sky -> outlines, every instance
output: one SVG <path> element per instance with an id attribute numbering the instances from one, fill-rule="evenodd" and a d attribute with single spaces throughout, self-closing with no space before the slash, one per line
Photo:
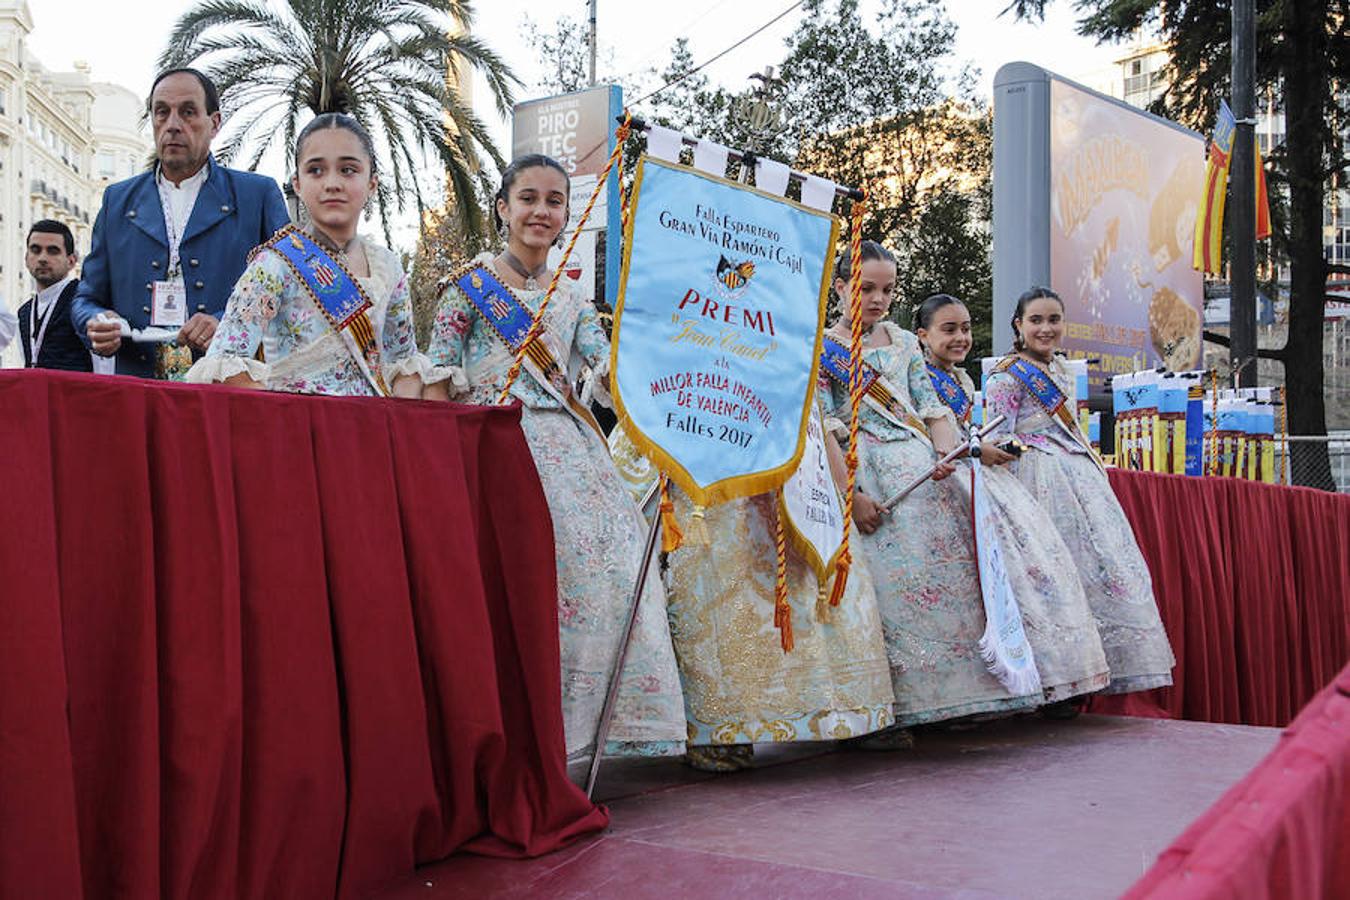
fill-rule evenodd
<path id="1" fill-rule="evenodd" d="M 153 80 L 155 61 L 177 17 L 192 5 L 188 0 L 137 0 L 133 16 L 126 5 L 99 0 L 28 0 L 35 26 L 28 47 L 48 70 L 70 70 L 77 60 L 89 63 L 93 80 L 114 82 L 144 96 Z M 662 68 L 675 37 L 688 36 L 693 59 L 701 64 L 791 6 L 791 0 L 692 0 L 663 7 L 626 0 L 598 0 L 600 77 Z M 1120 52 L 1076 35 L 1070 0 L 1051 2 L 1045 23 L 1033 25 L 998 16 L 1009 0 L 947 0 L 948 16 L 958 25 L 955 65 L 979 68 L 984 94 L 989 95 L 996 70 L 1005 63 L 1017 60 L 1033 62 L 1071 78 L 1088 81 L 1108 68 Z M 474 31 L 506 59 L 527 86 L 538 78 L 538 63 L 522 39 L 522 24 L 527 16 L 542 28 L 563 15 L 585 18 L 586 0 L 477 0 Z M 748 76 L 782 59 L 785 39 L 802 19 L 803 12 L 796 10 L 737 50 L 704 70 L 712 81 L 737 91 L 749 86 Z M 481 88 L 476 91 L 480 115 L 493 123 L 500 147 L 509 153 L 509 122 L 498 117 Z M 263 161 L 264 172 L 282 178 L 281 158 Z M 398 228 L 394 242 L 402 243 L 414 225 Z M 880 7 L 881 0 L 862 0 L 865 14 Z M 520 92 L 519 99 L 529 97 L 528 87 Z"/>

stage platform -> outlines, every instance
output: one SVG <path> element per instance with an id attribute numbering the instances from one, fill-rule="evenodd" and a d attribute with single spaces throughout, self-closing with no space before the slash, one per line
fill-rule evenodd
<path id="1" fill-rule="evenodd" d="M 1275 746 L 1279 729 L 1140 718 L 1085 716 L 1067 723 L 1024 717 L 979 725 L 971 730 L 923 732 L 914 750 L 886 753 L 828 750 L 819 745 L 759 747 L 757 769 L 720 777 L 692 771 L 675 760 L 607 761 L 597 794 L 612 809 L 613 827 L 603 835 L 541 858 L 518 862 L 460 855 L 423 869 L 379 896 L 378 900 L 447 900 L 451 898 L 786 898 L 1073 898 L 1115 898 L 1143 875 L 1164 848 Z"/>

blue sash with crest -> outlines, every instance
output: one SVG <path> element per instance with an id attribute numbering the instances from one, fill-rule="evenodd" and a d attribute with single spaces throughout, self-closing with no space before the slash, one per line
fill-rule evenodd
<path id="1" fill-rule="evenodd" d="M 940 368 L 928 363 L 929 377 L 939 397 L 954 413 L 959 421 L 963 423 L 969 423 L 972 411 L 973 401 L 967 394 L 961 384 L 951 374 Z"/>
<path id="2" fill-rule="evenodd" d="M 455 282 L 461 291 L 514 354 L 518 354 L 533 323 L 533 314 L 514 296 L 513 292 L 483 266 L 474 266 L 457 277 Z"/>
<path id="3" fill-rule="evenodd" d="M 505 344 L 513 356 L 519 356 L 534 320 L 534 314 L 515 296 L 514 292 L 483 265 L 473 265 L 453 278 L 454 283 Z M 568 382 L 567 372 L 542 340 L 537 337 L 523 348 L 526 363 L 533 363 L 532 377 L 582 423 L 593 429 L 603 442 L 606 437 L 594 417 L 575 397 Z"/>
<path id="4" fill-rule="evenodd" d="M 929 436 L 926 424 L 911 412 L 907 404 L 894 395 L 877 370 L 864 360 L 860 360 L 860 374 L 864 396 L 880 407 L 884 414 L 925 438 Z M 851 358 L 850 348 L 826 333 L 823 337 L 820 365 L 823 371 L 845 389 L 849 389 Z"/>
<path id="5" fill-rule="evenodd" d="M 277 252 L 301 281 L 333 329 L 341 335 L 349 335 L 356 345 L 358 362 L 379 394 L 389 395 L 379 370 L 378 346 L 368 312 L 373 305 L 353 276 L 323 248 L 310 237 L 291 224 L 278 231 L 263 245 Z"/>
<path id="6" fill-rule="evenodd" d="M 823 338 L 821 360 L 821 366 L 828 376 L 845 387 L 849 387 L 851 367 L 851 350 L 827 333 Z M 861 375 L 864 393 L 875 381 L 879 374 L 864 360 L 861 364 Z"/>
<path id="7" fill-rule="evenodd" d="M 1049 374 L 1028 361 L 1019 357 L 1014 359 L 1005 369 L 1016 378 L 1051 415 L 1057 417 L 1067 402 L 1066 396 Z"/>
<path id="8" fill-rule="evenodd" d="M 1008 357 L 994 371 L 1005 371 L 1012 375 L 1047 412 L 1060 428 L 1080 446 L 1084 448 L 1097 467 L 1104 472 L 1104 465 L 1096 452 L 1086 440 L 1069 406 L 1066 396 L 1048 372 L 1036 365 L 1020 357 Z"/>

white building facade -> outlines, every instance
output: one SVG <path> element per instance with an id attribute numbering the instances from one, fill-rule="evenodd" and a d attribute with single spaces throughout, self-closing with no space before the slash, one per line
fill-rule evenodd
<path id="1" fill-rule="evenodd" d="M 0 188 L 0 304 L 14 311 L 32 294 L 33 285 L 24 265 L 24 240 L 33 221 L 55 219 L 71 227 L 81 257 L 88 252 L 90 235 L 106 184 L 126 178 L 147 166 L 153 145 L 141 126 L 143 101 L 124 87 L 91 81 L 88 67 L 77 63 L 75 72 L 49 72 L 27 50 L 27 38 L 34 26 L 27 0 L 0 0 Z M 5 365 L 17 365 L 21 359 L 16 347 L 11 347 L 2 359 Z"/>

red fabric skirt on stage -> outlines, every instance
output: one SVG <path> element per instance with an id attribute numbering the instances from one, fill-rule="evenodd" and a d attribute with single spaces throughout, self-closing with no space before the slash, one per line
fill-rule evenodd
<path id="1" fill-rule="evenodd" d="M 1220 723 L 1285 726 L 1350 659 L 1350 496 L 1227 479 L 1148 474 L 1111 470 L 1111 484 L 1126 513 L 1151 572 L 1155 596 L 1177 660 L 1173 687 L 1142 693 L 1092 698 L 1090 712 L 1162 716 Z"/>
<path id="2" fill-rule="evenodd" d="M 536 856 L 606 826 L 608 817 L 565 777 L 551 518 L 514 408 L 291 396 L 30 371 L 0 373 L 0 458 L 4 461 L 7 527 L 0 541 L 0 881 L 5 897 L 362 897 L 387 880 L 460 849 L 500 856 Z"/>

